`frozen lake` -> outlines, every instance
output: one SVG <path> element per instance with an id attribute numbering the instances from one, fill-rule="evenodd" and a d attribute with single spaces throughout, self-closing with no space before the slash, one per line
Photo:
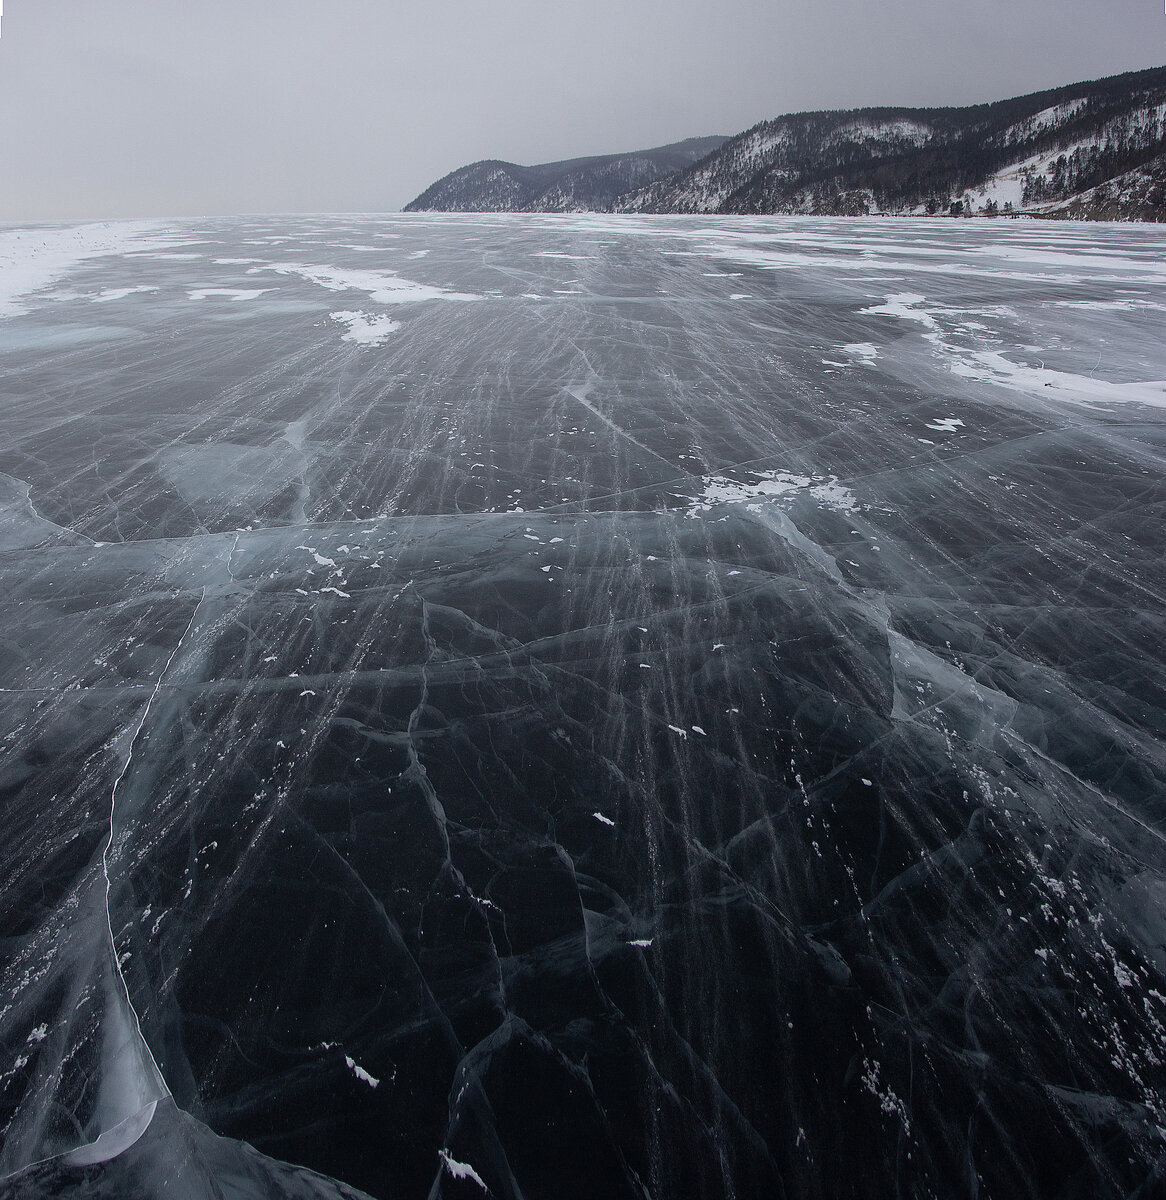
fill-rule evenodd
<path id="1" fill-rule="evenodd" d="M 0 1197 L 657 1200 L 883 1197 L 1147 1197 L 1166 1187 L 1166 228 L 978 221 L 452 216 L 251 219 L 0 230 Z"/>

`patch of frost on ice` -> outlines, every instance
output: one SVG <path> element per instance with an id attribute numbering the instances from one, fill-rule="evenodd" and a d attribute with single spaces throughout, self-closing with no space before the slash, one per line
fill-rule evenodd
<path id="1" fill-rule="evenodd" d="M 857 510 L 858 502 L 852 492 L 832 478 L 816 478 L 775 471 L 763 473 L 755 482 L 743 483 L 721 475 L 705 477 L 703 489 L 690 508 L 687 515 L 694 516 L 707 511 L 715 504 L 755 502 L 763 500 L 788 499 L 806 496 L 826 505 L 847 510 Z"/>

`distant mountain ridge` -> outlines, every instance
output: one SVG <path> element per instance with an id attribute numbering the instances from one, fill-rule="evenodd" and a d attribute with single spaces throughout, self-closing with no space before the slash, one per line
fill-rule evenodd
<path id="1" fill-rule="evenodd" d="M 405 211 L 508 211 L 549 212 L 611 210 L 619 197 L 660 179 L 678 174 L 728 141 L 724 135 L 695 138 L 647 150 L 574 159 L 525 167 L 500 160 L 483 160 L 455 170 L 438 181 L 405 207 Z"/>
<path id="2" fill-rule="evenodd" d="M 652 151 L 526 168 L 483 162 L 451 173 L 407 206 L 407 212 L 428 209 L 482 211 L 602 211 L 652 213 L 859 215 L 992 215 L 1010 213 L 1082 219 L 1166 221 L 1166 66 L 1078 83 L 1010 99 L 960 108 L 878 108 L 793 114 L 763 121 L 730 139 L 697 139 Z M 697 145 L 702 140 L 714 142 L 700 157 L 614 192 L 638 158 Z"/>

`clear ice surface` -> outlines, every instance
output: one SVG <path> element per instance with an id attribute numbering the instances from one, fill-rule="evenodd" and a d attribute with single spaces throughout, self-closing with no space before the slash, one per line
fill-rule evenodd
<path id="1" fill-rule="evenodd" d="M 439 215 L 7 227 L 0 239 L 0 1195 L 6 1198 L 610 1199 L 1146 1197 L 1166 1194 L 1166 536 L 1166 228 L 996 222 Z"/>

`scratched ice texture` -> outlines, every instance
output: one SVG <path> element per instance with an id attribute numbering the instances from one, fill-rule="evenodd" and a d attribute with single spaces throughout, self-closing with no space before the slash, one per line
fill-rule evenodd
<path id="1" fill-rule="evenodd" d="M 2 1197 L 631 1200 L 1166 1196 L 1166 578 L 1166 229 L 984 221 L 398 216 L 4 228 L 0 235 L 0 1189 Z"/>

